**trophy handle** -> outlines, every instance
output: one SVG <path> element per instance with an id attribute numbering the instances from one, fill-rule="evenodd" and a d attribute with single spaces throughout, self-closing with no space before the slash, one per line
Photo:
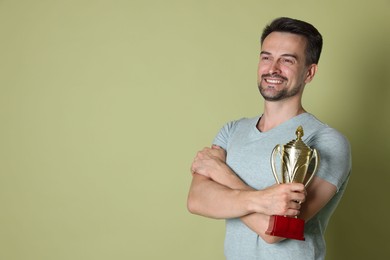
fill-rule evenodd
<path id="1" fill-rule="evenodd" d="M 273 174 L 275 179 L 278 185 L 279 184 L 281 183 L 278 178 L 276 169 L 275 165 L 275 161 L 276 153 L 282 154 L 281 153 L 280 148 L 281 150 L 281 145 L 279 144 L 275 146 L 271 154 L 271 165 Z"/>
<path id="2" fill-rule="evenodd" d="M 310 176 L 308 180 L 306 182 L 305 187 L 308 186 L 308 185 L 311 181 L 318 169 L 318 167 L 320 159 L 319 154 L 316 149 L 313 149 L 313 151 L 310 159 L 309 166 L 311 162 L 314 158 L 315 159 L 315 163 L 313 171 Z"/>

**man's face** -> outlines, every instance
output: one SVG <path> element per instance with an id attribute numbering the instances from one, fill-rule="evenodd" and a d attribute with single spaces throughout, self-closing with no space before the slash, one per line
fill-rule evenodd
<path id="1" fill-rule="evenodd" d="M 281 32 L 273 32 L 267 36 L 263 42 L 258 67 L 258 86 L 261 93 L 265 100 L 272 101 L 277 101 L 298 95 L 302 95 L 303 87 L 312 79 L 311 72 L 314 72 L 310 69 L 315 65 L 306 66 L 305 61 L 305 55 L 306 41 L 304 37 L 299 35 Z"/>

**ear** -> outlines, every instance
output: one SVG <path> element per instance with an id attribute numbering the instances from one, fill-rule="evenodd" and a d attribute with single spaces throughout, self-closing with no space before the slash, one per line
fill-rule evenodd
<path id="1" fill-rule="evenodd" d="M 308 67 L 305 80 L 305 83 L 307 83 L 311 82 L 315 75 L 317 71 L 318 67 L 318 65 L 316 64 L 312 64 Z"/>

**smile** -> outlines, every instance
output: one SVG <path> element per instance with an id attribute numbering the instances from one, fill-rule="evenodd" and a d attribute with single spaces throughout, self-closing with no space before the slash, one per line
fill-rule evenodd
<path id="1" fill-rule="evenodd" d="M 277 79 L 264 79 L 264 81 L 270 84 L 282 84 L 283 82 L 283 80 Z"/>

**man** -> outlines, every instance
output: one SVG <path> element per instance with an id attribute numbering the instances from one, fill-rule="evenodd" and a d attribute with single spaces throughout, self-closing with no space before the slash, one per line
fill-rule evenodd
<path id="1" fill-rule="evenodd" d="M 346 138 L 334 129 L 321 122 L 303 108 L 301 100 L 305 85 L 311 81 L 315 75 L 322 47 L 322 36 L 311 24 L 290 18 L 278 18 L 264 29 L 261 39 L 261 49 L 258 67 L 258 84 L 259 90 L 265 101 L 263 114 L 254 118 L 245 118 L 227 123 L 218 134 L 211 148 L 206 148 L 199 152 L 193 161 L 192 168 L 193 177 L 188 198 L 189 212 L 207 217 L 226 220 L 225 254 L 228 259 L 250 260 L 255 259 L 325 259 L 324 233 L 330 217 L 342 196 L 348 180 L 351 167 L 350 147 Z M 321 159 L 317 173 L 308 187 L 298 183 L 276 184 L 271 170 L 270 159 L 272 149 L 278 144 L 284 144 L 295 138 L 295 131 L 299 125 L 303 126 L 304 132 L 303 141 L 319 152 Z M 305 241 L 265 235 L 271 215 L 298 216 L 305 221 Z"/>

